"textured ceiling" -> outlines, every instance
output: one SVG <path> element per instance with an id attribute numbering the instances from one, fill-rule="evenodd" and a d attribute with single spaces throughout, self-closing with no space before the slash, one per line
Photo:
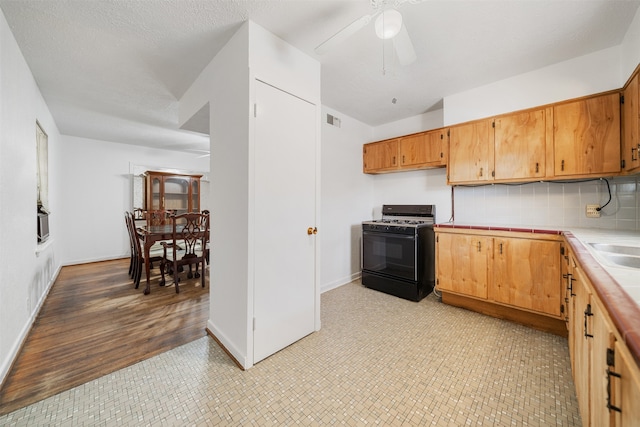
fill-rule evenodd
<path id="1" fill-rule="evenodd" d="M 419 60 L 408 66 L 400 67 L 390 48 L 375 37 L 372 23 L 323 56 L 316 55 L 313 49 L 344 26 L 373 10 L 368 0 L 58 0 L 0 0 L 0 5 L 62 134 L 172 149 L 208 150 L 208 138 L 201 134 L 178 129 L 178 99 L 244 21 L 250 19 L 322 62 L 322 101 L 324 105 L 371 125 L 378 125 L 422 113 L 439 106 L 445 96 L 592 52 L 620 44 L 639 5 L 640 1 L 590 0 L 428 0 L 420 2 L 407 1 L 399 7 Z M 192 123 L 200 128 L 197 116 Z"/>

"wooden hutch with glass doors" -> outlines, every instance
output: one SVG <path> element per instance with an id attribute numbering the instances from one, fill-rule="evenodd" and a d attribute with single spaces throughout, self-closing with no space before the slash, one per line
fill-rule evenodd
<path id="1" fill-rule="evenodd" d="M 150 211 L 155 210 L 171 211 L 177 215 L 183 214 L 189 212 L 200 212 L 200 180 L 203 175 L 187 175 L 168 172 L 150 171 L 145 171 L 145 210 Z"/>

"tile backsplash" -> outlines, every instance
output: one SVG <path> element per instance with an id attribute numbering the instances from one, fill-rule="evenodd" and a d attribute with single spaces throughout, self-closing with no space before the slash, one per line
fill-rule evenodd
<path id="1" fill-rule="evenodd" d="M 574 182 L 541 182 L 522 184 L 498 184 L 473 187 L 459 186 L 454 188 L 454 218 L 456 222 L 482 224 L 525 225 L 613 229 L 624 230 L 640 230 L 640 177 L 630 176 Z M 605 205 L 609 199 L 608 182 L 611 192 L 611 201 L 602 209 L 600 218 L 586 218 L 586 204 Z"/>

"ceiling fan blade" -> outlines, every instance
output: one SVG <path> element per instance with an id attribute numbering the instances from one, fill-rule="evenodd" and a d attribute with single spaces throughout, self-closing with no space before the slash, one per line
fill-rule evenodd
<path id="1" fill-rule="evenodd" d="M 377 13 L 365 15 L 354 21 L 339 31 L 314 49 L 315 53 L 321 55 L 326 53 L 343 42 L 358 31 L 368 24 Z"/>
<path id="2" fill-rule="evenodd" d="M 408 33 L 404 24 L 403 24 L 399 33 L 392 39 L 393 43 L 399 62 L 403 66 L 409 65 L 414 62 L 417 58 L 413 45 Z"/>

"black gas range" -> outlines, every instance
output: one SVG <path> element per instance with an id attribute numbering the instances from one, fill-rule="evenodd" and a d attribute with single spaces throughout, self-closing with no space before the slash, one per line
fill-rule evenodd
<path id="1" fill-rule="evenodd" d="M 433 227 L 435 219 L 435 205 L 384 205 L 382 209 L 382 220 L 363 221 L 362 226 L 363 235 L 362 244 L 362 282 L 364 286 L 413 301 L 419 301 L 432 291 L 435 283 L 435 237 Z"/>

